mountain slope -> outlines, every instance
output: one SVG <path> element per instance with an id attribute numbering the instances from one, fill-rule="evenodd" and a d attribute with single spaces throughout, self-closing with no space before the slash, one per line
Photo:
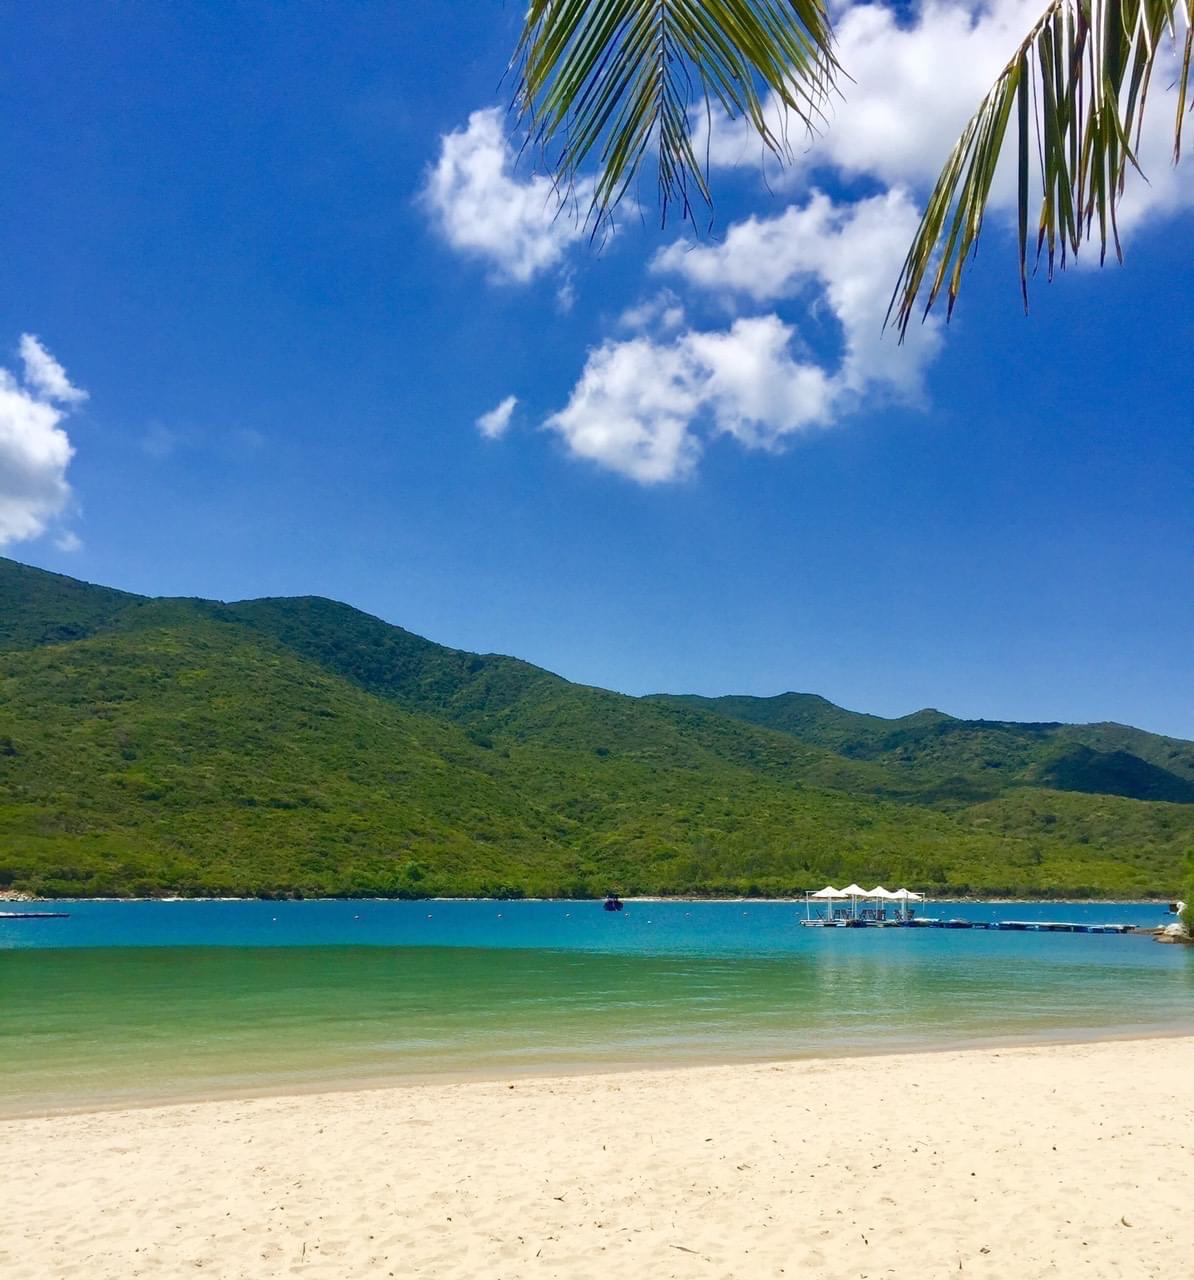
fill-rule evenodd
<path id="1" fill-rule="evenodd" d="M 828 748 L 854 761 L 865 761 L 882 771 L 885 791 L 892 794 L 920 793 L 925 801 L 992 798 L 1013 785 L 1040 785 L 1095 794 L 1114 794 L 1136 799 L 1194 803 L 1194 744 L 1114 724 L 1077 725 L 960 720 L 930 708 L 893 720 L 847 711 L 815 695 L 788 693 L 771 698 L 735 696 L 704 698 L 693 695 L 657 695 L 651 700 L 713 711 L 743 722 L 787 733 L 799 741 Z"/>
<path id="2" fill-rule="evenodd" d="M 854 714 L 802 694 L 775 700 L 638 699 L 574 684 L 516 659 L 451 650 L 340 604 L 315 598 L 222 603 L 129 596 L 0 560 L 0 884 L 44 893 L 597 894 L 614 885 L 624 892 L 789 893 L 831 878 L 893 880 L 941 891 L 1132 894 L 1172 892 L 1194 839 L 1194 805 L 1182 803 L 1184 778 L 1136 754 L 1170 752 L 1169 740 L 1114 726 L 1090 726 L 1093 746 L 1057 735 L 1068 726 L 994 726 L 925 713 L 894 722 Z M 993 787 L 972 764 L 1002 743 L 1007 761 Z M 1083 793 L 1113 784 L 1150 792 L 1148 801 Z"/>
<path id="3" fill-rule="evenodd" d="M 140 605 L 143 597 L 80 582 L 74 579 L 40 570 L 0 557 L 0 651 L 62 642 L 83 637 L 110 624 L 123 613 Z"/>
<path id="4" fill-rule="evenodd" d="M 888 846 L 899 846 L 909 867 L 994 856 L 996 843 L 982 837 L 963 840 L 943 816 L 925 820 L 906 808 L 798 788 L 725 764 L 669 767 L 623 754 L 477 746 L 463 730 L 376 699 L 310 664 L 254 645 L 225 626 L 199 617 L 184 628 L 142 627 L 6 656 L 2 664 L 6 752 L 0 758 L 0 882 L 57 893 L 184 892 L 229 893 L 600 893 L 611 881 L 637 889 L 794 890 L 812 876 L 889 864 Z"/>

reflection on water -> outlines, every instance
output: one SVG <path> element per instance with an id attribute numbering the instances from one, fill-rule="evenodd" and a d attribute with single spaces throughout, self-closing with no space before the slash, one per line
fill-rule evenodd
<path id="1" fill-rule="evenodd" d="M 191 904 L 170 938 L 190 944 L 208 906 L 222 946 L 160 945 L 169 910 L 157 904 L 77 915 L 74 948 L 0 950 L 0 1109 L 11 1111 L 77 1103 L 456 1073 L 559 1070 L 665 1061 L 726 1060 L 964 1043 L 996 1038 L 1194 1031 L 1194 954 L 1132 937 L 800 929 L 791 904 L 638 905 L 611 929 L 591 904 L 433 904 L 457 944 L 473 936 L 486 945 L 396 945 L 394 933 L 417 932 L 428 904 L 336 904 L 307 904 L 284 924 L 288 946 L 235 945 L 275 921 L 281 904 Z M 302 933 L 316 930 L 333 941 L 372 909 L 367 945 L 312 945 Z M 1121 920 L 1132 908 L 1083 907 Z M 500 929 L 501 947 L 486 934 Z"/>

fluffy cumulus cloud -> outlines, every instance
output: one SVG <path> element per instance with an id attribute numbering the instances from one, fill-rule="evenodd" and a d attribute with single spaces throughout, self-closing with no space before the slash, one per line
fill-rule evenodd
<path id="1" fill-rule="evenodd" d="M 820 367 L 793 355 L 793 329 L 774 315 L 739 319 L 726 331 L 687 331 L 666 342 L 645 335 L 604 344 L 592 352 L 567 405 L 547 420 L 547 427 L 561 436 L 573 454 L 645 484 L 679 479 L 691 473 L 700 458 L 706 436 L 729 435 L 747 447 L 774 449 L 789 435 L 826 423 L 833 399 L 831 380 Z"/>
<path id="2" fill-rule="evenodd" d="M 548 418 L 545 426 L 561 435 L 572 453 L 647 484 L 670 479 L 689 473 L 701 451 L 690 427 L 701 406 L 699 377 L 680 344 L 664 344 L 642 337 L 623 342 L 608 342 L 593 351 L 566 407 Z"/>
<path id="3" fill-rule="evenodd" d="M 501 111 L 493 108 L 472 112 L 466 128 L 449 133 L 441 139 L 440 155 L 428 174 L 421 198 L 445 239 L 454 249 L 487 262 L 496 281 L 524 283 L 559 264 L 570 245 L 585 234 L 583 213 L 588 207 L 592 187 L 581 184 L 566 201 L 551 180 L 542 176 L 519 177 L 515 171 L 515 156 L 503 130 Z"/>
<path id="4" fill-rule="evenodd" d="M 902 348 L 883 327 L 893 283 L 918 221 L 917 210 L 904 192 L 895 191 L 853 203 L 836 204 L 821 193 L 770 218 L 752 217 L 731 226 L 722 242 L 695 244 L 678 241 L 657 253 L 652 271 L 677 275 L 692 285 L 722 295 L 740 295 L 760 304 L 801 297 L 824 303 L 840 327 L 843 351 L 836 381 L 842 390 L 860 392 L 880 383 L 908 397 L 919 394 L 924 367 L 940 347 L 940 319 L 933 317 L 910 333 Z"/>
<path id="5" fill-rule="evenodd" d="M 712 440 L 730 438 L 745 448 L 774 451 L 800 435 L 892 398 L 914 403 L 923 395 L 924 373 L 943 343 L 939 316 L 910 328 L 903 346 L 884 330 L 886 311 L 924 199 L 961 130 L 1040 11 L 1041 0 L 921 0 L 909 6 L 888 2 L 835 6 L 839 58 L 850 78 L 817 137 L 790 132 L 790 166 L 781 180 L 800 197 L 774 216 L 747 218 L 728 227 L 722 239 L 674 243 L 655 253 L 648 270 L 664 287 L 616 317 L 611 336 L 591 350 L 567 402 L 545 422 L 573 455 L 648 485 L 691 475 Z M 426 193 L 451 244 L 487 258 L 499 280 L 526 280 L 557 263 L 582 229 L 556 217 L 557 203 L 546 179 L 517 180 L 496 111 L 474 113 L 466 130 L 447 136 Z M 1175 60 L 1154 73 L 1150 113 L 1139 152 L 1149 182 L 1131 176 L 1119 224 L 1126 231 L 1156 213 L 1194 206 L 1194 162 L 1175 170 L 1169 162 L 1177 69 Z M 775 178 L 753 129 L 715 114 L 710 125 L 697 116 L 697 149 L 714 167 L 755 166 Z M 1016 196 L 1011 152 L 995 181 L 993 209 L 1010 212 Z M 734 322 L 710 329 L 693 325 L 698 300 L 710 301 Z M 815 187 L 837 188 L 843 180 L 879 195 L 833 200 Z M 477 423 L 485 434 L 500 435 L 508 419 L 499 407 Z M 788 132 L 773 104 L 772 127 Z"/>
<path id="6" fill-rule="evenodd" d="M 929 0 L 908 11 L 886 4 L 857 4 L 843 9 L 836 18 L 839 59 L 852 80 L 842 83 L 842 97 L 832 104 L 827 125 L 812 139 L 785 121 L 773 102 L 769 110 L 772 127 L 788 140 L 790 164 L 780 175 L 766 159 L 756 134 L 743 122 L 715 116 L 710 130 L 702 116 L 696 124 L 714 167 L 765 165 L 770 181 L 797 183 L 818 166 L 846 175 L 870 177 L 888 185 L 926 190 L 936 179 L 958 135 L 1042 9 L 1041 0 L 991 0 L 972 4 L 961 0 Z M 1140 157 L 1148 182 L 1132 177 L 1124 200 L 1122 226 L 1129 227 L 1151 214 L 1194 205 L 1194 166 L 1175 169 L 1170 162 L 1177 79 L 1176 50 L 1154 74 Z M 1016 196 L 1014 171 L 1010 150 L 995 181 L 993 205 L 1010 209 Z"/>
<path id="7" fill-rule="evenodd" d="M 933 318 L 902 348 L 881 330 L 891 283 L 916 220 L 916 212 L 904 194 L 895 193 L 839 206 L 821 194 L 770 219 L 751 218 L 732 226 L 721 244 L 673 244 L 657 254 L 651 269 L 681 278 L 695 289 L 763 304 L 797 299 L 831 318 L 838 348 L 828 356 L 814 357 L 793 326 L 773 312 L 737 318 L 728 329 L 671 332 L 683 317 L 669 292 L 645 303 L 631 319 L 653 330 L 626 340 L 606 342 L 592 352 L 566 406 L 547 420 L 547 427 L 561 436 L 572 453 L 645 484 L 674 480 L 692 473 L 709 438 L 729 436 L 746 448 L 776 450 L 798 433 L 829 426 L 877 393 L 912 399 L 920 393 L 922 372 L 940 345 L 940 322 Z"/>
<path id="8" fill-rule="evenodd" d="M 930 184 L 936 177 L 965 124 L 1043 7 L 1040 0 L 995 0 L 989 4 L 931 2 L 921 5 L 910 22 L 885 5 L 856 5 L 843 12 L 838 30 L 843 64 L 854 81 L 843 86 L 844 100 L 835 105 L 828 125 L 814 147 L 815 159 L 847 173 L 870 175 L 890 184 Z"/>
<path id="9" fill-rule="evenodd" d="M 20 378 L 0 366 L 0 547 L 39 536 L 67 506 L 71 493 L 65 474 L 74 451 L 62 423 L 70 409 L 86 398 L 86 393 L 71 385 L 65 371 L 34 335 L 25 334 L 19 343 L 24 375 Z M 77 546 L 77 540 L 66 534 L 69 547 Z"/>
<path id="10" fill-rule="evenodd" d="M 514 410 L 519 402 L 515 395 L 508 395 L 496 407 L 478 417 L 475 424 L 481 435 L 488 439 L 497 439 L 504 435 L 509 428 Z"/>

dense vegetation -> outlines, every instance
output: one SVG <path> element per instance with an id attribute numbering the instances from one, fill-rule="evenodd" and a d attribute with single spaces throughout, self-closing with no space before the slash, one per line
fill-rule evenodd
<path id="1" fill-rule="evenodd" d="M 930 708 L 893 721 L 847 711 L 815 695 L 788 693 L 774 698 L 659 696 L 664 700 L 715 711 L 755 725 L 782 730 L 806 742 L 824 746 L 850 759 L 874 762 L 883 770 L 884 788 L 892 794 L 930 794 L 943 799 L 953 790 L 961 799 L 992 798 L 1013 785 L 1036 785 L 1058 790 L 1194 804 L 1194 744 L 1111 723 L 1083 725 L 960 720 Z"/>
<path id="2" fill-rule="evenodd" d="M 230 605 L 194 600 L 152 600 L 90 586 L 0 559 L 0 886 L 50 895 L 128 894 L 595 895 L 613 886 L 625 893 L 786 894 L 829 880 L 898 881 L 940 893 L 1163 895 L 1177 892 L 1194 844 L 1194 745 L 1119 726 L 1024 725 L 960 721 L 930 710 L 894 721 L 853 714 L 806 694 L 767 699 L 634 698 L 576 685 L 516 659 L 452 651 L 327 599 L 263 600 Z"/>

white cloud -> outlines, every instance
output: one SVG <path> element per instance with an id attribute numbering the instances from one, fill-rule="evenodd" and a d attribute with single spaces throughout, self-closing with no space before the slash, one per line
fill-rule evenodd
<path id="1" fill-rule="evenodd" d="M 689 428 L 703 401 L 688 357 L 677 345 L 662 345 L 642 336 L 625 342 L 607 342 L 591 353 L 566 408 L 548 418 L 545 425 L 563 437 L 572 453 L 646 484 L 674 479 L 691 472 L 700 453 L 700 444 Z"/>
<path id="2" fill-rule="evenodd" d="M 580 183 L 567 201 L 549 179 L 539 175 L 520 180 L 514 173 L 514 154 L 503 132 L 501 110 L 493 108 L 472 112 L 467 127 L 442 136 L 439 158 L 428 174 L 422 195 L 424 206 L 430 211 L 442 235 L 454 249 L 488 262 L 497 281 L 525 283 L 559 263 L 570 245 L 585 234 L 583 210 L 587 212 L 592 190 L 590 183 Z"/>
<path id="3" fill-rule="evenodd" d="M 44 347 L 37 336 L 26 333 L 21 336 L 19 350 L 24 368 L 24 379 L 27 385 L 43 399 L 68 404 L 78 404 L 88 399 L 88 393 L 73 386 L 70 382 L 63 367 Z"/>
<path id="4" fill-rule="evenodd" d="M 823 301 L 840 326 L 843 346 L 842 364 L 837 376 L 842 389 L 859 392 L 879 383 L 909 398 L 919 395 L 924 368 L 941 347 L 940 320 L 935 317 L 912 329 L 902 348 L 883 326 L 892 286 L 918 221 L 917 211 L 903 191 L 895 191 L 851 204 L 836 205 L 824 195 L 816 192 L 803 206 L 792 205 L 772 219 L 752 217 L 731 226 L 721 244 L 676 242 L 657 253 L 652 265 L 654 272 L 678 274 L 691 284 L 720 295 L 743 295 L 759 303 L 806 296 Z"/>
<path id="5" fill-rule="evenodd" d="M 838 24 L 839 55 L 853 82 L 842 85 L 844 100 L 838 103 L 814 148 L 814 159 L 847 173 L 869 175 L 889 184 L 929 185 L 935 180 L 959 134 L 1043 7 L 1041 0 L 994 0 L 989 4 L 941 3 L 931 0 L 916 11 L 914 21 L 902 24 L 895 10 L 882 5 L 856 5 L 845 11 Z"/>
<path id="6" fill-rule="evenodd" d="M 66 507 L 72 494 L 65 475 L 74 450 L 61 424 L 69 410 L 62 406 L 79 403 L 87 394 L 71 386 L 62 368 L 34 336 L 26 334 L 21 337 L 20 350 L 25 370 L 23 384 L 8 370 L 0 367 L 0 547 L 39 536 Z"/>
<path id="7" fill-rule="evenodd" d="M 58 550 L 67 553 L 73 553 L 82 549 L 83 545 L 82 541 L 74 531 L 66 530 L 55 538 L 54 544 Z"/>
<path id="8" fill-rule="evenodd" d="M 791 358 L 794 330 L 774 315 L 737 319 L 728 332 L 689 333 L 681 340 L 705 375 L 704 394 L 711 407 L 715 428 L 749 448 L 776 449 L 786 436 L 828 422 L 833 392 L 830 376 L 816 364 Z"/>
<path id="9" fill-rule="evenodd" d="M 840 80 L 841 96 L 829 104 L 828 119 L 811 139 L 797 121 L 789 122 L 773 97 L 766 108 L 773 132 L 787 140 L 790 159 L 789 179 L 797 181 L 812 167 L 826 164 L 846 174 L 870 176 L 890 185 L 925 185 L 934 181 L 962 129 L 1042 9 L 1041 0 L 993 0 L 989 3 L 927 1 L 908 13 L 880 3 L 850 5 L 835 16 L 836 52 L 849 79 Z M 709 136 L 703 118 L 698 120 L 702 145 L 708 144 L 713 166 L 758 165 L 762 146 L 748 122 L 715 114 Z"/>
<path id="10" fill-rule="evenodd" d="M 889 186 L 906 186 L 925 192 L 936 179 L 962 129 L 1043 8 L 1040 0 L 990 0 L 986 3 L 927 1 L 908 14 L 882 3 L 847 6 L 836 18 L 837 54 L 850 79 L 841 81 L 842 98 L 833 103 L 825 127 L 810 141 L 797 122 L 786 124 L 773 99 L 767 110 L 774 131 L 785 131 L 791 155 L 782 173 L 768 160 L 756 135 L 746 122 L 715 115 L 709 132 L 702 112 L 696 119 L 699 155 L 706 145 L 712 166 L 764 166 L 771 184 L 800 184 L 820 165 L 844 175 L 873 178 Z M 1140 158 L 1148 183 L 1130 173 L 1120 227 L 1129 228 L 1149 215 L 1194 205 L 1194 166 L 1187 164 L 1175 170 L 1170 161 L 1176 97 L 1176 53 L 1154 71 Z M 993 188 L 992 208 L 1009 210 L 1016 199 L 1012 133 Z"/>
<path id="11" fill-rule="evenodd" d="M 679 274 L 689 283 L 721 295 L 742 295 L 761 303 L 810 295 L 825 303 L 840 326 L 843 349 L 838 381 L 843 390 L 859 392 L 879 383 L 909 398 L 919 395 L 924 368 L 941 347 L 940 322 L 935 316 L 911 330 L 902 348 L 883 326 L 892 286 L 917 223 L 917 211 L 903 192 L 896 191 L 851 204 L 837 205 L 817 192 L 802 206 L 793 205 L 768 220 L 753 217 L 732 225 L 720 245 L 676 242 L 660 251 L 652 262 L 653 271 Z"/>
<path id="12" fill-rule="evenodd" d="M 721 244 L 673 244 L 660 251 L 652 265 L 654 272 L 671 274 L 730 303 L 743 297 L 759 304 L 798 299 L 832 319 L 838 353 L 814 357 L 799 340 L 795 329 L 774 313 L 738 318 L 727 330 L 687 330 L 667 338 L 678 304 L 668 290 L 620 317 L 623 324 L 652 330 L 624 341 L 609 341 L 592 352 L 565 408 L 547 419 L 546 426 L 563 437 L 572 453 L 643 483 L 669 482 L 692 473 L 709 438 L 728 435 L 746 448 L 778 450 L 795 434 L 832 425 L 874 395 L 918 398 L 924 369 L 940 347 L 940 320 L 932 318 L 901 347 L 882 328 L 891 285 L 916 222 L 916 212 L 903 192 L 895 192 L 852 204 L 836 205 L 821 193 L 771 219 L 750 218 L 732 226 Z"/>
<path id="13" fill-rule="evenodd" d="M 653 329 L 669 332 L 679 329 L 685 322 L 685 311 L 678 297 L 669 289 L 662 289 L 654 295 L 623 311 L 618 318 L 618 324 L 625 328 L 637 331 Z"/>
<path id="14" fill-rule="evenodd" d="M 792 204 L 779 216 L 763 219 L 753 216 L 731 225 L 721 243 L 695 243 L 679 240 L 659 251 L 652 262 L 652 271 L 679 275 L 689 283 L 711 291 L 745 294 L 757 302 L 770 302 L 793 294 L 819 262 L 827 257 L 820 238 L 826 230 L 832 205 L 825 195 L 816 195 L 803 209 Z"/>
<path id="15" fill-rule="evenodd" d="M 545 425 L 562 437 L 573 454 L 645 484 L 677 480 L 693 472 L 708 436 L 731 435 L 746 447 L 775 449 L 787 435 L 824 423 L 831 403 L 829 380 L 820 368 L 791 357 L 793 330 L 775 315 L 738 319 L 727 332 L 688 331 L 663 343 L 642 335 L 625 341 L 608 341 L 592 353 L 566 407 L 549 418 Z"/>
<path id="16" fill-rule="evenodd" d="M 1136 154 L 1145 178 L 1130 169 L 1117 216 L 1121 237 L 1127 237 L 1140 225 L 1152 219 L 1194 207 L 1194 163 L 1186 150 L 1182 161 L 1175 167 L 1172 157 L 1180 65 L 1176 49 L 1170 48 L 1154 70 L 1148 102 L 1148 113 Z M 1097 263 L 1097 254 L 1090 252 L 1084 260 L 1091 265 Z M 1192 122 L 1187 118 L 1183 137 L 1188 141 Z"/>
<path id="17" fill-rule="evenodd" d="M 573 276 L 569 271 L 556 289 L 556 305 L 558 313 L 566 315 L 571 312 L 575 304 L 576 294 Z"/>
<path id="18" fill-rule="evenodd" d="M 488 439 L 499 439 L 508 430 L 513 412 L 518 403 L 517 396 L 509 395 L 494 408 L 478 417 L 475 424 L 481 435 Z"/>

